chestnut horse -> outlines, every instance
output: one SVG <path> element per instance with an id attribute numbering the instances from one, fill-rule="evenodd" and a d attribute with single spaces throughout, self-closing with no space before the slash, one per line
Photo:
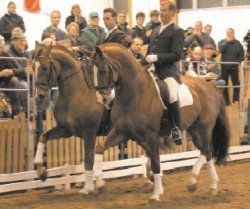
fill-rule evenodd
<path id="1" fill-rule="evenodd" d="M 159 134 L 166 132 L 166 127 L 161 127 L 162 118 L 165 110 L 153 77 L 149 71 L 144 69 L 140 63 L 127 51 L 127 49 L 118 44 L 107 44 L 96 48 L 94 58 L 96 61 L 100 74 L 104 74 L 99 78 L 99 83 L 103 85 L 108 83 L 111 80 L 114 80 L 115 97 L 112 108 L 111 115 L 113 127 L 109 133 L 103 148 L 98 150 L 100 153 L 112 146 L 130 139 L 136 141 L 139 145 L 143 147 L 147 155 L 151 161 L 151 168 L 154 178 L 154 192 L 150 199 L 158 201 L 161 194 L 163 194 L 163 188 L 160 173 L 159 146 Z M 225 105 L 223 97 L 217 88 L 213 85 L 201 79 L 197 78 L 186 77 L 181 79 L 189 88 L 193 97 L 193 104 L 181 108 L 182 124 L 182 130 L 187 130 L 192 137 L 193 143 L 200 151 L 200 155 L 193 168 L 188 188 L 193 192 L 196 188 L 197 180 L 200 170 L 206 162 L 211 176 L 211 189 L 215 192 L 217 188 L 218 176 L 216 172 L 213 159 L 219 164 L 224 162 L 228 153 L 229 135 L 228 123 L 225 112 Z M 112 74 L 112 79 L 108 77 Z"/>
<path id="2" fill-rule="evenodd" d="M 37 70 L 37 76 L 36 80 L 38 96 L 40 98 L 44 96 L 46 91 L 47 91 L 52 87 L 54 77 L 56 76 L 59 91 L 59 95 L 53 111 L 56 122 L 56 126 L 40 136 L 34 161 L 38 168 L 38 175 L 45 181 L 47 177 L 46 169 L 43 166 L 43 153 L 45 144 L 49 140 L 71 137 L 73 135 L 84 139 L 86 181 L 85 186 L 80 192 L 86 194 L 94 192 L 93 172 L 94 156 L 96 137 L 104 111 L 104 105 L 97 103 L 96 96 L 96 92 L 95 88 L 89 88 L 83 74 L 81 67 L 81 63 L 72 52 L 63 46 L 53 46 L 47 47 L 42 44 L 36 43 L 34 62 L 38 62 L 40 65 Z M 96 188 L 101 188 L 104 184 L 104 180 L 96 178 Z"/>

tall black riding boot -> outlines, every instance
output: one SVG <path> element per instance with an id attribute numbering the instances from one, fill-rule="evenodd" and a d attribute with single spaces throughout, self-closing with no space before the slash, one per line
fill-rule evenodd
<path id="1" fill-rule="evenodd" d="M 169 112 L 171 120 L 172 120 L 172 129 L 171 134 L 172 138 L 177 146 L 182 144 L 182 137 L 180 129 L 181 122 L 180 111 L 179 103 L 177 100 L 176 102 L 169 104 L 168 107 Z"/>

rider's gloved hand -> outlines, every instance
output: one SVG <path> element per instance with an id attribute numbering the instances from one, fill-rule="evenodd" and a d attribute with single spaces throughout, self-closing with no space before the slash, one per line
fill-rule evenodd
<path id="1" fill-rule="evenodd" d="M 147 55 L 149 56 L 145 56 L 147 57 L 145 58 L 147 62 L 152 63 L 153 62 L 157 62 L 158 60 L 158 59 L 157 55 Z"/>

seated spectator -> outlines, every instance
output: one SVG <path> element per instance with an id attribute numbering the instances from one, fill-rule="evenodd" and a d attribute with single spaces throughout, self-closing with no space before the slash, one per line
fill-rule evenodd
<path id="1" fill-rule="evenodd" d="M 48 34 L 54 33 L 56 37 L 56 41 L 58 41 L 68 39 L 68 37 L 66 33 L 58 27 L 60 23 L 61 15 L 60 11 L 55 10 L 51 12 L 51 25 L 45 29 L 43 30 L 42 39 L 43 40 L 46 35 L 46 33 L 50 33 Z"/>
<path id="2" fill-rule="evenodd" d="M 0 88 L 6 88 L 19 89 L 21 86 L 18 79 L 15 75 L 15 67 L 14 63 L 12 59 L 0 59 Z M 20 91 L 6 91 L 5 93 L 10 99 L 11 106 L 12 110 L 12 115 L 18 115 L 23 109 L 20 98 Z M 5 47 L 4 37 L 0 36 L 0 57 L 4 57 L 9 58 L 12 56 L 10 54 L 6 52 Z"/>
<path id="3" fill-rule="evenodd" d="M 188 54 L 192 53 L 193 48 L 197 46 L 203 47 L 204 45 L 209 44 L 213 44 L 215 47 L 216 45 L 213 39 L 208 35 L 202 32 L 202 23 L 201 21 L 197 21 L 195 24 L 193 33 L 186 37 L 184 41 L 185 41 L 185 48 L 187 49 L 188 53 Z"/>
<path id="4" fill-rule="evenodd" d="M 139 37 L 135 37 L 133 40 L 133 41 L 129 49 L 127 50 L 144 66 L 146 66 L 150 63 L 146 62 L 145 58 L 142 54 L 141 52 L 143 44 L 143 40 Z"/>
<path id="5" fill-rule="evenodd" d="M 131 44 L 133 40 L 132 39 L 132 33 L 131 29 L 128 28 L 127 16 L 127 12 L 123 11 L 119 11 L 117 15 L 117 23 L 118 29 L 119 29 L 124 32 L 126 36 L 126 40 L 129 45 Z"/>
<path id="6" fill-rule="evenodd" d="M 135 25 L 132 29 L 132 38 L 138 37 L 142 38 L 142 39 L 144 43 L 144 44 L 148 44 L 150 39 L 149 36 L 151 35 L 150 31 L 148 31 L 147 32 L 146 27 L 143 26 L 145 19 L 145 14 L 142 12 L 138 12 L 136 15 L 136 27 Z"/>
<path id="7" fill-rule="evenodd" d="M 208 24 L 204 26 L 203 32 L 209 36 L 211 36 L 212 29 L 212 25 Z"/>
<path id="8" fill-rule="evenodd" d="M 82 30 L 87 26 L 87 22 L 85 18 L 81 14 L 81 9 L 79 5 L 78 4 L 74 4 L 71 9 L 71 15 L 66 18 L 65 25 L 66 30 L 67 28 L 67 26 L 72 22 L 74 22 L 78 24 L 79 28 L 79 36 L 81 31 Z"/>
<path id="9" fill-rule="evenodd" d="M 5 39 L 5 44 L 8 45 L 9 45 L 11 37 L 11 34 L 15 28 L 18 28 L 25 32 L 25 27 L 24 22 L 22 17 L 17 14 L 16 13 L 16 4 L 12 1 L 11 0 L 8 4 L 7 8 L 7 12 L 0 20 L 0 33 Z"/>
<path id="10" fill-rule="evenodd" d="M 78 40 L 79 34 L 79 27 L 77 23 L 73 22 L 71 22 L 67 27 L 67 31 L 68 35 L 71 45 L 72 46 L 76 46 Z"/>
<path id="11" fill-rule="evenodd" d="M 99 26 L 99 22 L 100 20 L 99 15 L 97 12 L 93 11 L 89 14 L 89 25 L 85 28 L 82 30 L 81 35 L 78 40 L 78 44 L 81 45 L 83 45 L 88 49 L 93 51 L 98 43 L 99 43 L 101 38 L 105 37 L 106 33 L 103 27 Z"/>
<path id="12" fill-rule="evenodd" d="M 221 79 L 220 78 L 220 70 L 218 66 L 215 62 L 215 60 L 212 56 L 213 54 L 213 50 L 215 50 L 214 46 L 211 44 L 207 44 L 202 48 L 198 46 L 193 49 L 191 58 L 187 58 L 187 61 L 191 61 L 190 63 L 186 64 L 186 70 L 185 74 L 186 76 L 199 77 L 208 81 L 212 81 L 215 85 L 219 86 L 223 86 L 225 85 L 225 81 Z"/>
<path id="13" fill-rule="evenodd" d="M 214 57 L 213 56 L 215 48 L 214 45 L 210 44 L 206 44 L 203 48 L 203 56 L 201 60 L 202 62 L 203 60 L 205 64 L 204 65 L 206 71 L 206 75 L 204 78 L 209 81 L 213 82 L 216 86 L 225 86 L 225 82 L 222 78 L 221 80 L 221 72 L 219 68 L 218 64 L 215 63 L 216 61 Z"/>
<path id="14" fill-rule="evenodd" d="M 30 89 L 32 88 L 28 86 L 27 79 L 27 75 L 33 74 L 33 70 L 31 65 L 32 61 L 32 56 L 27 50 L 26 52 L 27 42 L 26 37 L 22 31 L 17 31 L 14 33 L 12 33 L 10 47 L 8 51 L 9 54 L 13 57 L 22 58 L 26 58 L 24 59 L 14 59 L 14 67 L 16 67 L 12 70 L 14 71 L 14 75 L 19 79 L 20 87 L 21 88 Z M 20 93 L 20 97 L 22 104 L 23 109 L 27 112 L 27 92 L 23 91 L 21 92 Z M 30 84 L 31 86 L 31 81 Z"/>
<path id="15" fill-rule="evenodd" d="M 56 43 L 56 37 L 54 33 L 43 33 L 42 36 L 41 40 L 43 41 L 44 40 L 48 38 L 54 40 Z"/>

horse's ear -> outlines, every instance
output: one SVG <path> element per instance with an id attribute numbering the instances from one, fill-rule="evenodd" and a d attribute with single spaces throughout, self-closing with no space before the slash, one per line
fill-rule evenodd
<path id="1" fill-rule="evenodd" d="M 96 54 L 100 57 L 103 57 L 103 53 L 99 47 L 97 46 L 96 45 L 95 50 Z"/>
<path id="2" fill-rule="evenodd" d="M 52 43 L 46 50 L 46 57 L 48 57 L 51 52 L 52 48 Z"/>
<path id="3" fill-rule="evenodd" d="M 93 57 L 95 53 L 95 52 L 89 50 L 85 47 L 84 46 L 80 46 L 79 49 L 79 51 L 86 55 L 88 57 Z"/>

